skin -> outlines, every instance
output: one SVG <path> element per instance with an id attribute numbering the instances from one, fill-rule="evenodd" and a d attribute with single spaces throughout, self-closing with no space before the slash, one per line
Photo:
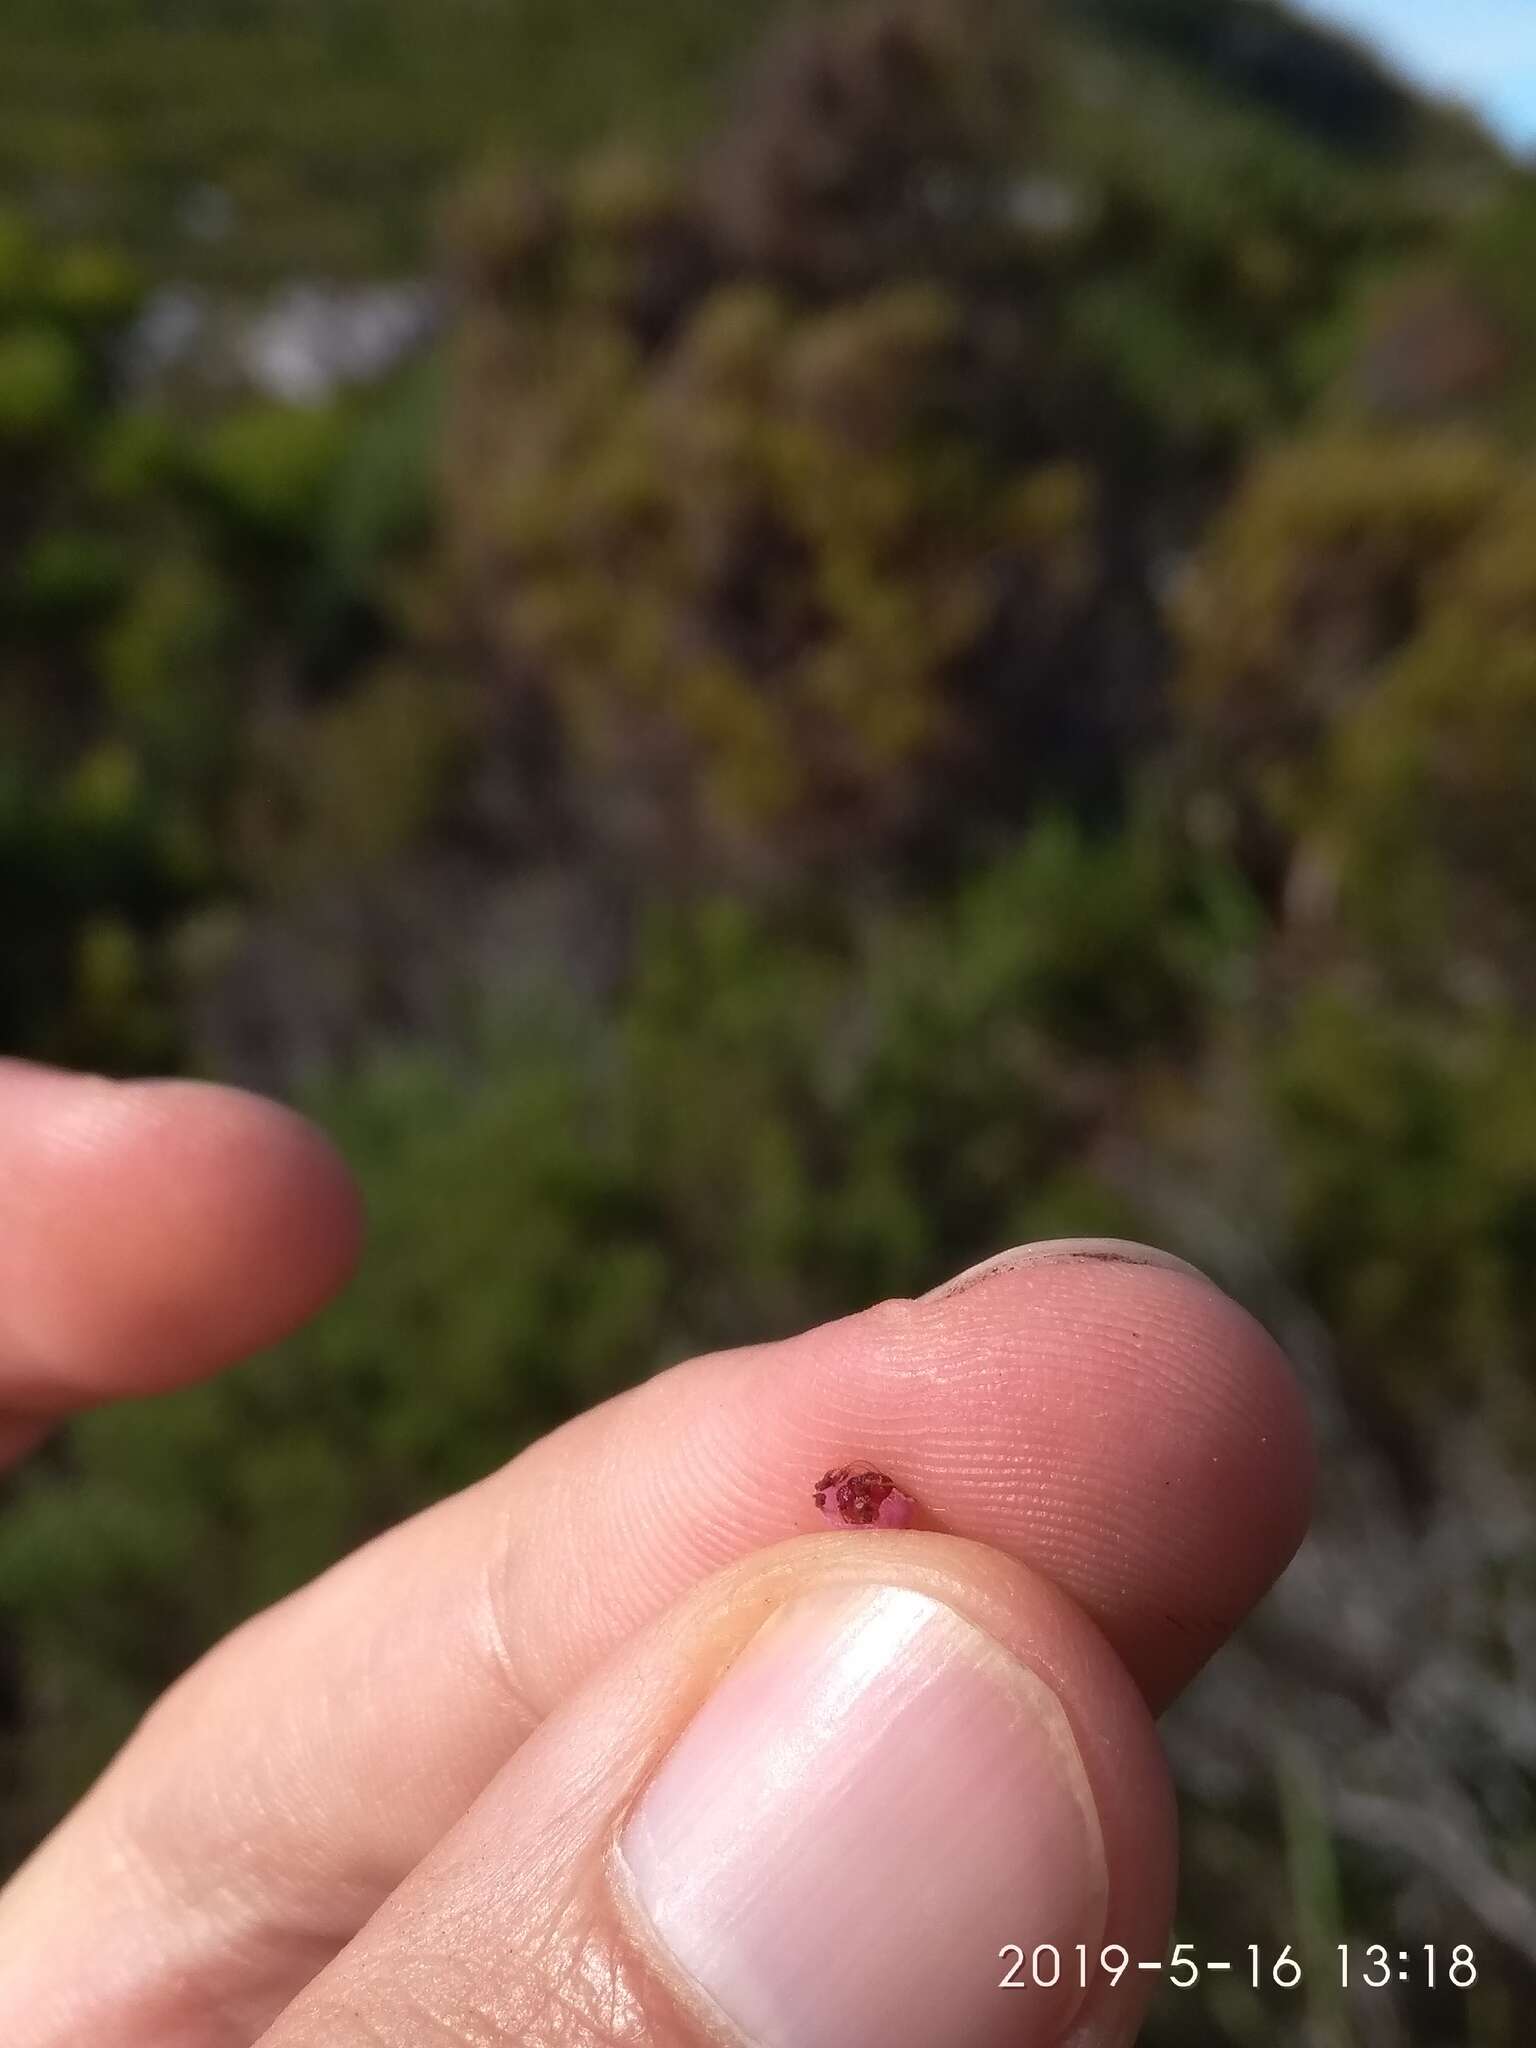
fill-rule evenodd
<path id="1" fill-rule="evenodd" d="M 1305 1529 L 1313 1473 L 1307 1419 L 1286 1362 L 1246 1313 L 1191 1270 L 1124 1248 L 1008 1259 L 925 1300 L 892 1302 L 785 1342 L 693 1361 L 580 1418 L 477 1486 L 384 1536 L 218 1646 L 161 1701 L 100 1783 L 0 1895 L 0 2037 L 12 2048 L 110 2041 L 120 2048 L 637 2041 L 686 2048 L 716 2038 L 625 1912 L 607 1855 L 616 1828 L 721 1667 L 778 1602 L 852 1577 L 935 1592 L 1051 1679 L 1097 1768 L 1116 1936 L 1137 1953 L 1162 1953 L 1176 1861 L 1171 1799 L 1152 1722 L 1283 1569 Z M 98 1402 L 156 1393 L 221 1370 L 303 1323 L 346 1281 L 361 1243 L 360 1203 L 326 1140 L 283 1110 L 231 1091 L 184 1083 L 115 1085 L 0 1061 L 0 1458 L 19 1458 L 58 1418 Z M 828 1532 L 809 1495 L 816 1476 L 850 1460 L 894 1473 L 921 1505 L 920 1530 Z M 1149 1987 L 1134 1974 L 1091 1993 L 1071 2039 L 1102 2048 L 1134 2038 Z"/>

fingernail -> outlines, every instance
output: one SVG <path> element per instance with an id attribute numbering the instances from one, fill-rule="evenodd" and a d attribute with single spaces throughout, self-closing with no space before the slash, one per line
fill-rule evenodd
<path id="1" fill-rule="evenodd" d="M 1058 2040 L 1082 1999 L 1076 1944 L 1096 1955 L 1107 1907 L 1103 1841 L 1084 1766 L 1063 1708 L 1042 1680 L 946 1604 L 905 1588 L 833 1588 L 790 1604 L 754 1638 L 681 1737 L 637 1805 L 618 1846 L 634 1898 L 682 1973 L 754 2048 L 955 2048 L 1039 2048 Z M 1002 1989 L 1006 1944 L 1059 1951 L 1061 1979 L 1053 1988 Z"/>
<path id="2" fill-rule="evenodd" d="M 932 1303 L 962 1293 L 992 1278 L 1025 1266 L 1078 1262 L 1141 1266 L 1171 1271 L 1202 1280 L 1207 1278 L 1193 1265 L 1167 1252 L 1131 1241 L 1100 1238 L 1046 1240 L 1017 1247 L 989 1257 L 930 1291 L 923 1299 Z"/>

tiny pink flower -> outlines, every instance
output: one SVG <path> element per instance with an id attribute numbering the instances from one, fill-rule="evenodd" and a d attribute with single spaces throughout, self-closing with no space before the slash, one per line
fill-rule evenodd
<path id="1" fill-rule="evenodd" d="M 832 1470 L 818 1481 L 813 1491 L 814 1502 L 832 1527 L 876 1527 L 888 1529 L 911 1528 L 917 1513 L 916 1501 L 899 1489 L 890 1477 L 874 1469 L 846 1466 Z"/>

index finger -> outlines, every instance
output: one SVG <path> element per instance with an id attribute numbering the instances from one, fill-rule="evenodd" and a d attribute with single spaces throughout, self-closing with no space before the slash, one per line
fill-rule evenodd
<path id="1" fill-rule="evenodd" d="M 0 1464 L 37 1437 L 50 1419 L 99 1401 L 159 1391 L 211 1373 L 276 1340 L 308 1317 L 339 1287 L 355 1260 L 360 1232 L 359 1206 L 346 1170 L 323 1137 L 291 1112 L 235 1090 L 192 1082 L 119 1083 L 0 1059 Z"/>
<path id="2" fill-rule="evenodd" d="M 234 2012 L 247 2037 L 281 2008 L 466 1811 L 524 1737 L 617 1646 L 712 1572 L 820 1524 L 811 1489 L 828 1467 L 853 1463 L 884 1469 L 917 1501 L 925 1526 L 993 1546 L 1055 1582 L 1097 1622 L 1154 1707 L 1167 1703 L 1281 1571 L 1305 1529 L 1313 1467 L 1308 1424 L 1296 1383 L 1275 1344 L 1243 1310 L 1189 1268 L 1137 1247 L 1035 1246 L 920 1302 L 892 1302 L 800 1337 L 683 1365 L 574 1421 L 488 1480 L 382 1537 L 231 1639 L 172 1691 L 98 1788 L 6 1895 L 11 1951 L 39 1959 L 10 1992 L 16 2010 L 51 1997 L 56 2028 L 25 2036 L 30 2045 L 109 2037 L 126 2048 L 217 2039 L 195 2015 Z M 103 1885 L 100 1872 L 121 1866 L 128 1843 L 139 1886 Z"/>
<path id="3" fill-rule="evenodd" d="M 750 1551 L 819 1525 L 809 1488 L 828 1465 L 865 1464 L 889 1475 L 920 1504 L 923 1525 L 993 1545 L 1058 1583 L 1089 1612 L 1159 1710 L 1229 1635 L 1291 1558 L 1309 1519 L 1314 1463 L 1310 1425 L 1297 1381 L 1276 1343 L 1246 1311 L 1191 1267 L 1156 1250 L 1117 1242 L 1069 1241 L 1026 1246 L 980 1266 L 919 1301 L 895 1301 L 795 1338 L 683 1365 L 545 1439 L 485 1489 L 504 1504 L 506 1656 L 541 1708 L 564 1694 L 589 1669 L 592 1617 L 608 1642 L 642 1625 L 669 1597 Z"/>

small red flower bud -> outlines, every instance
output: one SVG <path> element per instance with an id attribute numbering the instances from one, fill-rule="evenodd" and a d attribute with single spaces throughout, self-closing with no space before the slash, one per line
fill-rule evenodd
<path id="1" fill-rule="evenodd" d="M 812 1494 L 816 1505 L 832 1527 L 874 1527 L 902 1530 L 913 1525 L 917 1510 L 915 1501 L 899 1489 L 890 1477 L 874 1469 L 847 1466 L 832 1470 L 817 1482 Z"/>

